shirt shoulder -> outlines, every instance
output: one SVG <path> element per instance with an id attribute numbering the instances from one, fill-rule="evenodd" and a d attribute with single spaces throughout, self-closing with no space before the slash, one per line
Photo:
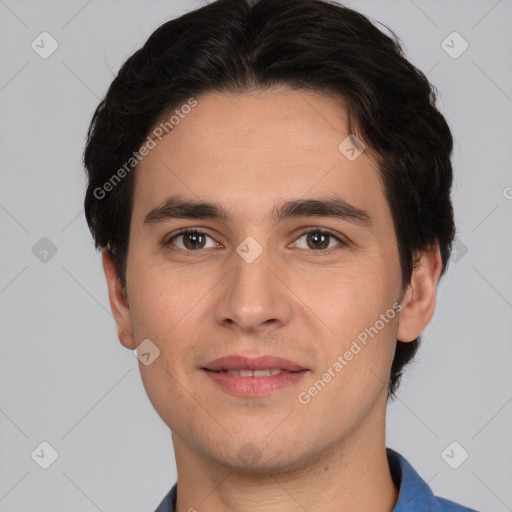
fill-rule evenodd
<path id="1" fill-rule="evenodd" d="M 392 512 L 479 512 L 442 497 L 435 496 L 428 484 L 424 481 L 407 460 L 403 456 L 387 447 L 387 452 L 388 462 L 393 479 L 399 490 L 399 497 Z"/>
<path id="2" fill-rule="evenodd" d="M 474 509 L 468 508 L 449 500 L 444 498 L 436 497 L 438 504 L 438 510 L 442 512 L 479 512 Z"/>

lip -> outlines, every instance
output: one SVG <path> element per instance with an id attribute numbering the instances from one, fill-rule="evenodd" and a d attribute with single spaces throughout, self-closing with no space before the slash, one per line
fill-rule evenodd
<path id="1" fill-rule="evenodd" d="M 206 364 L 202 369 L 215 371 L 226 370 L 235 370 L 239 369 L 248 370 L 279 369 L 289 372 L 296 372 L 308 369 L 292 361 L 280 357 L 269 355 L 254 357 L 249 357 L 238 355 L 230 355 L 216 359 Z"/>
<path id="2" fill-rule="evenodd" d="M 206 364 L 201 370 L 225 391 L 232 395 L 242 397 L 263 397 L 268 396 L 280 389 L 292 386 L 298 383 L 309 370 L 292 361 L 275 356 L 270 355 L 251 358 L 237 355 L 232 355 L 217 359 Z M 243 377 L 228 373 L 227 370 L 263 370 L 266 369 L 281 369 L 281 373 L 275 375 L 256 377 Z"/>

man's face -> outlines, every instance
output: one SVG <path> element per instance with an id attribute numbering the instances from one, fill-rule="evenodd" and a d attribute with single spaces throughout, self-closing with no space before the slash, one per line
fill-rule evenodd
<path id="1" fill-rule="evenodd" d="M 349 135 L 347 114 L 341 103 L 315 93 L 282 91 L 237 95 L 208 94 L 197 98 L 198 104 L 142 161 L 135 172 L 135 190 L 126 273 L 131 335 L 137 345 L 147 338 L 159 348 L 160 355 L 150 366 L 140 365 L 143 383 L 154 408 L 173 432 L 175 445 L 229 467 L 251 467 L 255 470 L 291 467 L 373 429 L 383 421 L 389 372 L 394 352 L 398 320 L 388 313 L 401 294 L 401 277 L 397 244 L 391 214 L 374 160 L 367 150 L 352 162 L 337 147 Z M 215 359 L 232 355 L 251 357 L 270 355 L 290 360 L 305 371 L 271 377 L 243 377 L 207 369 Z M 340 199 L 369 215 L 369 223 L 349 217 L 303 215 L 274 218 L 271 214 L 287 201 Z M 144 223 L 146 216 L 172 196 L 188 201 L 216 203 L 226 211 L 229 218 L 156 218 Z M 181 228 L 195 228 L 201 235 L 176 235 Z M 367 333 L 366 345 L 357 340 L 362 331 Z M 352 348 L 352 358 L 343 357 Z"/>

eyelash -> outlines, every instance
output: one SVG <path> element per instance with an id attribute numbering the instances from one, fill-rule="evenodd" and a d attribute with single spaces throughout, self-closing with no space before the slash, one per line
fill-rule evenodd
<path id="1" fill-rule="evenodd" d="M 338 241 L 340 246 L 345 247 L 349 244 L 328 230 L 317 228 L 313 228 L 303 232 L 296 238 L 294 243 L 305 235 L 318 233 L 321 234 L 326 234 Z M 195 228 L 184 228 L 180 230 L 170 238 L 163 242 L 163 246 L 173 246 L 172 241 L 183 235 L 192 233 L 205 235 L 213 239 L 210 235 Z M 314 249 L 307 252 L 318 253 L 316 256 L 330 255 L 339 250 L 339 246 L 334 248 L 315 251 Z M 205 249 L 190 250 L 175 248 L 174 250 L 184 252 L 189 257 L 194 257 L 199 255 Z"/>

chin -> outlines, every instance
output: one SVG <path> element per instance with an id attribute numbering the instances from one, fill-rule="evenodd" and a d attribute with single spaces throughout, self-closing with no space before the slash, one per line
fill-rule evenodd
<path id="1" fill-rule="evenodd" d="M 302 467 L 308 463 L 308 460 L 314 458 L 298 452 L 297 448 L 289 447 L 284 447 L 281 441 L 278 448 L 275 444 L 265 446 L 265 440 L 255 441 L 248 440 L 238 444 L 238 446 L 224 447 L 229 450 L 229 454 L 224 450 L 222 454 L 216 453 L 211 453 L 211 458 L 218 464 L 232 471 L 256 475 L 282 474 Z"/>

